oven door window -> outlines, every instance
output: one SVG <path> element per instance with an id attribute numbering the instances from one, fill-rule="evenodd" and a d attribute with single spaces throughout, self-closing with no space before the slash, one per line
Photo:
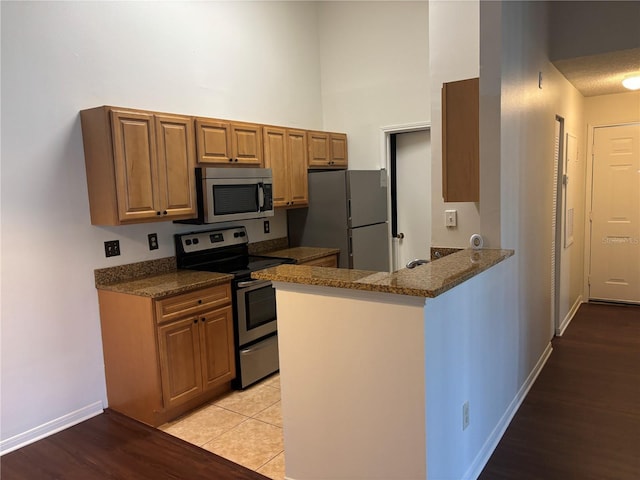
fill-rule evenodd
<path id="1" fill-rule="evenodd" d="M 259 212 L 259 204 L 258 185 L 254 183 L 250 184 L 215 184 L 212 186 L 214 212 L 215 216 L 242 213 Z"/>
<path id="2" fill-rule="evenodd" d="M 251 330 L 276 320 L 276 305 L 275 292 L 271 284 L 245 292 L 244 298 L 246 317 L 245 319 L 247 332 L 250 332 Z"/>

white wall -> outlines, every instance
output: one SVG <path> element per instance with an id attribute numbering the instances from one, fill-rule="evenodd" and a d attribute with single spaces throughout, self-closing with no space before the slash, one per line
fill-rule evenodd
<path id="1" fill-rule="evenodd" d="M 93 276 L 93 269 L 174 255 L 172 233 L 192 228 L 167 222 L 123 227 L 91 227 L 78 110 L 104 104 L 311 128 L 322 128 L 319 58 L 315 4 L 304 2 L 37 2 L 1 2 L 2 39 L 2 366 L 2 451 L 98 411 L 106 402 L 97 299 Z M 123 255 L 105 259 L 103 241 L 119 238 Z M 285 215 L 275 218 L 271 238 L 286 235 Z M 157 231 L 161 249 L 148 252 L 146 234 Z M 258 228 L 250 227 L 250 241 L 264 240 Z"/>
<path id="2" fill-rule="evenodd" d="M 434 299 L 427 299 L 424 311 L 427 439 L 427 455 L 428 479 L 475 479 L 480 472 L 540 369 L 524 379 L 519 376 L 520 323 L 513 299 L 517 290 L 517 264 L 515 258 L 510 258 Z M 469 402 L 469 426 L 463 431 L 462 414 L 464 402 Z"/>
<path id="3" fill-rule="evenodd" d="M 339 2 L 322 2 L 318 3 L 321 65 L 321 82 L 324 130 L 345 131 L 349 133 L 348 148 L 350 169 L 374 169 L 385 167 L 384 152 L 380 151 L 381 127 L 430 121 L 429 66 L 428 62 L 429 48 L 428 28 L 429 4 L 425 1 Z"/>
<path id="4" fill-rule="evenodd" d="M 432 166 L 431 179 L 432 197 L 431 201 L 432 215 L 432 245 L 448 247 L 468 247 L 471 234 L 480 232 L 479 204 L 469 202 L 444 202 L 442 194 L 442 120 L 441 89 L 444 82 L 456 81 L 479 76 L 479 43 L 480 37 L 479 0 L 449 2 L 440 0 L 429 2 L 429 82 L 431 94 L 431 140 Z M 457 209 L 458 226 L 453 228 L 444 226 L 444 209 Z"/>
<path id="5" fill-rule="evenodd" d="M 553 167 L 553 146 L 555 113 L 549 102 L 554 97 L 551 85 L 538 89 L 538 72 L 542 71 L 545 79 L 549 64 L 545 40 L 546 24 L 546 4 L 539 2 L 504 2 L 502 6 L 502 49 L 501 182 L 501 211 L 502 247 L 516 250 L 518 286 L 514 299 L 517 303 L 520 350 L 517 373 L 520 379 L 526 377 L 553 335 L 553 327 L 550 313 L 551 305 L 551 238 Z"/>

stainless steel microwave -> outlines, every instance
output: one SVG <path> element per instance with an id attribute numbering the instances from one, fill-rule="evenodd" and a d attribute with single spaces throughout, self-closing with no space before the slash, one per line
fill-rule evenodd
<path id="1" fill-rule="evenodd" d="M 198 218 L 179 222 L 206 224 L 268 217 L 274 215 L 272 181 L 272 169 L 242 168 L 196 168 L 196 182 L 198 209 Z"/>

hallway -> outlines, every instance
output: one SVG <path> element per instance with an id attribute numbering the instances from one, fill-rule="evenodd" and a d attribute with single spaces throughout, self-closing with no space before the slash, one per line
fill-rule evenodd
<path id="1" fill-rule="evenodd" d="M 563 336 L 553 339 L 553 353 L 511 423 L 479 478 L 481 480 L 541 480 L 598 479 L 632 480 L 640 478 L 640 306 L 624 306 L 600 304 L 583 304 Z"/>

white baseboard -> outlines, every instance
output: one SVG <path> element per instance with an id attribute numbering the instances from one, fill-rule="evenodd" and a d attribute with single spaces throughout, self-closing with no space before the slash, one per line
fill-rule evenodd
<path id="1" fill-rule="evenodd" d="M 562 336 L 564 332 L 573 318 L 577 312 L 580 306 L 583 302 L 583 298 L 582 295 L 579 295 L 570 310 L 562 321 L 560 325 L 556 329 L 556 333 L 555 331 L 556 336 Z"/>
<path id="2" fill-rule="evenodd" d="M 97 401 L 80 409 L 53 420 L 0 442 L 0 456 L 23 447 L 43 438 L 47 437 L 97 415 L 103 413 L 103 405 L 101 401 Z"/>
<path id="3" fill-rule="evenodd" d="M 473 480 L 477 479 L 494 451 L 527 394 L 533 385 L 552 352 L 552 345 L 549 343 L 542 354 L 535 366 L 522 386 L 489 436 L 480 450 L 478 454 L 462 478 L 468 480 Z"/>

